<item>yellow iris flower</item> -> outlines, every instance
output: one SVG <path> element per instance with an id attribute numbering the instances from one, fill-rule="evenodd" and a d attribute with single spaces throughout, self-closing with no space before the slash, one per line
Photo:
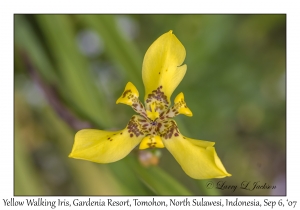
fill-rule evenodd
<path id="1" fill-rule="evenodd" d="M 186 64 L 182 65 L 186 55 L 185 48 L 173 33 L 169 31 L 158 38 L 148 49 L 143 60 L 142 77 L 145 88 L 145 107 L 139 100 L 139 93 L 135 86 L 130 82 L 127 83 L 124 91 L 116 103 L 122 103 L 130 106 L 140 115 L 133 115 L 125 129 L 118 131 L 107 131 L 92 129 L 84 129 L 77 132 L 75 136 L 75 140 L 72 151 L 69 157 L 86 160 L 99 163 L 108 163 L 118 161 L 126 156 L 139 144 L 139 149 L 154 148 L 166 148 L 174 157 L 181 166 L 184 171 L 192 178 L 199 179 L 222 178 L 227 176 L 231 176 L 226 170 L 216 153 L 213 142 L 192 139 L 184 136 L 180 133 L 176 123 L 172 118 L 179 114 L 183 114 L 192 117 L 192 113 L 185 103 L 183 93 L 179 93 L 174 100 L 174 105 L 171 106 L 170 98 L 173 92 L 185 75 L 187 68 Z"/>

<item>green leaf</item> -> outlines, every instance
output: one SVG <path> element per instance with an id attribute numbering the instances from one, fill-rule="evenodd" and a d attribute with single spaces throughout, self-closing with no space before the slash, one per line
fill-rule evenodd
<path id="1" fill-rule="evenodd" d="M 128 155 L 125 159 L 107 165 L 110 169 L 119 183 L 120 189 L 122 189 L 123 196 L 124 195 L 146 195 L 153 194 L 153 192 L 149 190 L 149 188 L 144 185 L 139 179 L 134 169 L 133 171 L 129 164 L 130 163 L 126 160 L 129 158 L 130 159 L 132 155 Z"/>
<path id="2" fill-rule="evenodd" d="M 192 195 L 192 193 L 171 176 L 169 175 L 163 170 L 157 166 L 153 166 L 145 168 L 138 162 L 136 158 L 132 157 L 128 157 L 127 160 L 130 164 L 132 168 L 137 174 L 140 180 L 150 189 L 157 195 Z"/>
<path id="3" fill-rule="evenodd" d="M 14 177 L 14 195 L 31 195 L 29 196 L 36 195 L 42 195 L 45 193 L 42 187 L 44 183 L 42 181 L 38 172 L 35 167 L 33 161 L 31 161 L 31 156 L 26 147 L 28 147 L 28 146 L 24 144 L 22 137 L 19 135 L 20 133 L 17 125 L 15 128 L 15 153 L 14 166 L 15 170 Z"/>
<path id="4" fill-rule="evenodd" d="M 64 85 L 64 89 L 61 89 L 65 97 L 67 97 L 73 105 L 79 107 L 95 124 L 109 127 L 112 121 L 111 118 L 108 105 L 104 99 L 104 94 L 96 88 L 95 83 L 89 70 L 89 64 L 87 58 L 80 54 L 76 41 L 76 31 L 70 16 L 66 15 L 37 15 L 36 18 L 44 36 L 48 47 L 53 57 L 58 70 L 59 76 Z"/>
<path id="5" fill-rule="evenodd" d="M 32 27 L 27 20 L 23 15 L 15 15 L 15 31 L 14 36 L 17 50 L 18 51 L 14 53 L 26 53 L 30 58 L 45 80 L 46 79 L 51 84 L 59 85 L 58 78 L 55 73 L 53 66 L 50 61 L 41 42 L 37 36 L 34 32 Z"/>
<path id="6" fill-rule="evenodd" d="M 82 24 L 90 27 L 96 31 L 104 41 L 105 46 L 112 61 L 116 63 L 119 67 L 119 70 L 121 70 L 126 78 L 134 83 L 136 87 L 140 90 L 143 88 L 142 81 L 141 73 L 142 63 L 142 56 L 138 51 L 135 45 L 126 39 L 117 26 L 114 15 L 77 15 L 78 20 L 82 22 Z"/>

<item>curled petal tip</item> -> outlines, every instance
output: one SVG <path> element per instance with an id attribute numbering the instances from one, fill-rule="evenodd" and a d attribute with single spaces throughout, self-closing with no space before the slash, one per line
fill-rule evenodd
<path id="1" fill-rule="evenodd" d="M 213 178 L 223 178 L 232 176 L 232 175 L 228 173 L 224 173 L 224 175 L 215 177 Z"/>
<path id="2" fill-rule="evenodd" d="M 187 116 L 192 117 L 193 115 L 190 109 L 188 108 L 183 108 L 182 114 L 185 114 Z M 180 111 L 179 112 L 180 114 Z"/>

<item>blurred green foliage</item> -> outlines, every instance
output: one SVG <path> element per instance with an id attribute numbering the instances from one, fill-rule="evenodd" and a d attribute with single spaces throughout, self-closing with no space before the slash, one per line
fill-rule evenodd
<path id="1" fill-rule="evenodd" d="M 14 117 L 15 137 L 14 180 L 14 195 L 254 195 L 285 194 L 286 174 L 286 15 L 14 15 L 15 49 L 14 70 Z M 194 180 L 187 176 L 166 149 L 161 150 L 162 154 L 158 165 L 146 167 L 139 162 L 139 154 L 137 149 L 124 159 L 112 164 L 98 164 L 68 158 L 76 131 L 81 128 L 90 127 L 101 129 L 122 129 L 134 112 L 128 107 L 114 104 L 128 81 L 134 82 L 143 98 L 143 87 L 141 73 L 143 55 L 154 40 L 171 29 L 185 47 L 187 52 L 186 63 L 188 67 L 187 74 L 173 94 L 173 98 L 180 92 L 184 92 L 186 101 L 193 113 L 193 117 L 178 116 L 176 120 L 182 133 L 192 138 L 213 141 L 219 156 L 227 170 L 234 176 L 222 179 L 208 180 Z M 275 190 L 251 190 L 240 189 L 242 181 L 258 182 L 276 186 Z M 227 189 L 215 189 L 222 184 L 239 186 L 235 191 Z M 211 190 L 206 186 L 209 181 L 215 185 Z"/>

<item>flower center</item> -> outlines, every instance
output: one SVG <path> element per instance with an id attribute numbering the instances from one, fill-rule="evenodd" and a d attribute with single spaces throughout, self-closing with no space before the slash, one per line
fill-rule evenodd
<path id="1" fill-rule="evenodd" d="M 141 135 L 145 136 L 142 140 L 140 149 L 142 149 L 157 147 L 161 148 L 165 147 L 161 139 L 162 138 L 166 139 L 164 140 L 170 139 L 174 136 L 176 137 L 180 135 L 175 121 L 170 118 L 172 118 L 179 114 L 184 114 L 188 116 L 192 116 L 192 112 L 190 110 L 186 105 L 183 93 L 179 93 L 176 97 L 174 101 L 174 105 L 169 108 L 169 102 L 166 96 L 162 90 L 164 88 L 161 86 L 151 92 L 147 97 L 145 101 L 146 108 L 138 99 L 139 95 L 137 88 L 130 82 L 128 82 L 123 93 L 119 98 L 116 103 L 121 103 L 126 104 L 132 107 L 139 115 L 133 116 L 128 125 L 127 128 L 131 138 L 137 137 Z"/>

